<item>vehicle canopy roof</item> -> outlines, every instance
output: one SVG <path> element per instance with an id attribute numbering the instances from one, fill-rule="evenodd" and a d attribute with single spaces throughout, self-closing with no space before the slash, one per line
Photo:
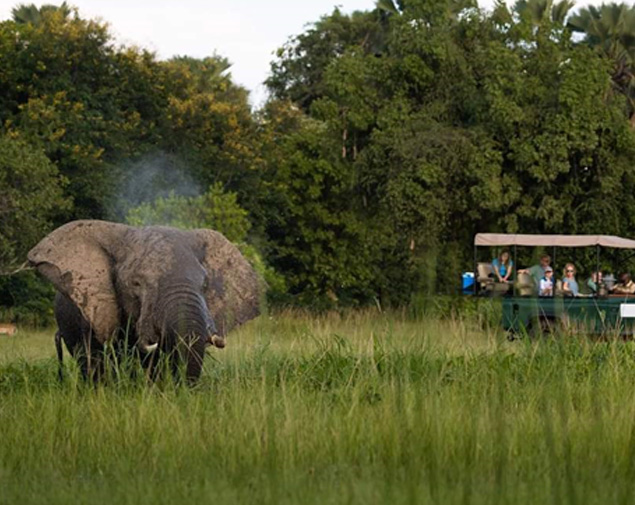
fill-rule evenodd
<path id="1" fill-rule="evenodd" d="M 477 233 L 474 240 L 474 246 L 523 246 L 568 247 L 580 247 L 599 246 L 624 249 L 635 249 L 635 240 L 627 239 L 615 236 L 607 235 L 557 235 L 521 234 Z"/>

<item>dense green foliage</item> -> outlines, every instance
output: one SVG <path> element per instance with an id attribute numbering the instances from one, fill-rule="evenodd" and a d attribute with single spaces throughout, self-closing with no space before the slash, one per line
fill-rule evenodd
<path id="1" fill-rule="evenodd" d="M 260 318 L 233 334 L 225 351 L 212 350 L 198 388 L 159 387 L 122 380 L 96 388 L 88 387 L 71 374 L 63 386 L 58 383 L 50 333 L 21 335 L 0 341 L 0 504 L 57 504 L 97 502 L 146 504 L 200 503 L 323 504 L 327 503 L 520 504 L 629 503 L 633 501 L 635 359 L 629 342 L 594 343 L 577 338 L 531 344 L 506 342 L 499 334 L 483 331 L 466 319 L 441 322 L 431 318 L 416 322 L 397 316 L 349 312 L 344 318 L 333 314 L 318 318 L 278 314 L 274 319 Z"/>
<path id="2" fill-rule="evenodd" d="M 611 65 L 611 76 L 614 87 L 628 99 L 631 126 L 635 126 L 635 81 L 633 77 L 633 73 L 635 58 L 635 8 L 626 4 L 608 3 L 599 7 L 591 6 L 582 9 L 568 20 L 568 25 L 572 30 L 584 34 L 584 43 L 593 48 L 608 59 Z"/>
<path id="3" fill-rule="evenodd" d="M 126 223 L 135 226 L 164 225 L 185 229 L 209 228 L 221 232 L 230 240 L 234 242 L 244 241 L 251 224 L 247 218 L 247 212 L 238 205 L 235 193 L 224 193 L 219 184 L 210 187 L 206 193 L 197 197 L 176 196 L 173 192 L 166 198 L 161 197 L 152 202 L 146 202 L 137 207 L 130 209 L 126 217 Z"/>
<path id="4" fill-rule="evenodd" d="M 469 264 L 471 238 L 476 231 L 630 234 L 634 224 L 632 158 L 635 151 L 635 138 L 628 122 L 629 110 L 625 95 L 611 85 L 614 62 L 608 53 L 599 57 L 583 43 L 575 44 L 563 23 L 569 5 L 538 1 L 520 2 L 510 11 L 503 4 L 487 14 L 460 2 L 410 0 L 399 3 L 379 2 L 381 10 L 347 17 L 335 12 L 295 39 L 280 52 L 268 83 L 275 98 L 295 102 L 323 129 L 321 145 L 328 151 L 314 157 L 342 179 L 315 178 L 312 193 L 330 195 L 340 190 L 343 178 L 347 197 L 336 199 L 342 210 L 325 198 L 319 198 L 320 214 L 334 211 L 359 231 L 351 242 L 338 241 L 338 249 L 326 253 L 339 265 L 345 282 L 329 287 L 339 294 L 355 285 L 357 299 L 370 292 L 388 300 L 406 301 L 412 292 L 453 289 L 458 272 Z M 275 265 L 298 274 L 305 265 L 283 263 L 274 257 Z M 309 230 L 298 230 L 299 238 L 315 243 Z M 355 36 L 351 24 L 364 31 L 367 37 Z M 324 280 L 322 264 L 311 271 Z M 360 263 L 357 269 L 349 268 L 346 259 Z M 305 120 L 303 129 L 318 127 Z M 324 54 L 333 55 L 325 65 Z"/>
<path id="5" fill-rule="evenodd" d="M 63 196 L 64 179 L 60 177 L 56 166 L 35 146 L 5 136 L 0 138 L 0 187 L 2 193 L 0 199 L 0 266 L 5 268 L 6 272 L 24 262 L 29 245 L 35 243 L 50 229 L 53 219 L 58 212 L 70 207 L 68 199 Z"/>
<path id="6" fill-rule="evenodd" d="M 265 263 L 284 277 L 285 301 L 312 306 L 409 303 L 414 295 L 458 289 L 458 273 L 470 266 L 472 236 L 478 231 L 630 234 L 635 227 L 635 175 L 631 161 L 635 155 L 632 63 L 635 52 L 635 8 L 621 4 L 573 11 L 570 1 L 522 0 L 510 9 L 501 3 L 488 13 L 469 0 L 381 0 L 373 11 L 345 14 L 335 9 L 277 51 L 267 83 L 271 99 L 258 111 L 250 110 L 246 91 L 232 82 L 229 62 L 218 54 L 202 59 L 180 57 L 160 62 L 148 51 L 115 45 L 106 24 L 84 18 L 69 6 L 21 6 L 0 27 L 0 135 L 43 157 L 37 164 L 57 182 L 51 186 L 38 174 L 32 178 L 56 193 L 59 202 L 14 185 L 14 201 L 30 202 L 36 224 L 20 235 L 3 235 L 2 270 L 7 270 L 50 228 L 73 218 L 97 218 L 159 222 L 158 218 L 186 228 L 209 222 L 258 250 Z M 234 195 L 235 224 L 218 225 L 228 195 Z M 582 255 L 579 270 L 589 270 Z"/>

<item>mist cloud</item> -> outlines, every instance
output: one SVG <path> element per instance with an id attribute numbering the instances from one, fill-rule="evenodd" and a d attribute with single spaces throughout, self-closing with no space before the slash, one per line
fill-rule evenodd
<path id="1" fill-rule="evenodd" d="M 171 193 L 181 196 L 191 197 L 200 195 L 202 191 L 200 186 L 188 173 L 187 166 L 178 156 L 160 151 L 148 155 L 124 167 L 124 175 L 115 196 L 114 212 L 118 220 L 123 220 L 129 210 L 146 202 L 152 202 L 161 197 L 166 197 Z"/>

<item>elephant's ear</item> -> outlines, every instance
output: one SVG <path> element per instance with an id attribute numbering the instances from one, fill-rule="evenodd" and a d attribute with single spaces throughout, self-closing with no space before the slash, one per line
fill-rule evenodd
<path id="1" fill-rule="evenodd" d="M 120 312 L 113 281 L 113 260 L 107 251 L 120 239 L 129 227 L 124 225 L 99 221 L 84 220 L 71 222 L 55 230 L 48 235 L 28 253 L 28 262 L 52 282 L 59 291 L 69 297 L 77 306 L 85 318 L 90 324 L 96 338 L 102 343 L 109 339 L 118 328 Z"/>
<path id="2" fill-rule="evenodd" d="M 262 289 L 262 284 L 257 274 L 235 245 L 218 232 L 210 230 L 201 229 L 192 231 L 196 236 L 202 257 L 202 263 L 207 272 L 208 280 L 205 296 L 208 307 L 213 316 L 218 330 L 221 335 L 225 335 L 233 328 L 259 315 Z"/>

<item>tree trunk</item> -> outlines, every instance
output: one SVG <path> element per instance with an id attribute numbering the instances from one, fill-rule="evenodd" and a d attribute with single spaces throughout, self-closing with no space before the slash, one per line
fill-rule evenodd
<path id="1" fill-rule="evenodd" d="M 348 135 L 348 132 L 346 127 L 344 127 L 342 135 L 342 158 L 346 159 L 347 153 L 346 143 Z"/>

